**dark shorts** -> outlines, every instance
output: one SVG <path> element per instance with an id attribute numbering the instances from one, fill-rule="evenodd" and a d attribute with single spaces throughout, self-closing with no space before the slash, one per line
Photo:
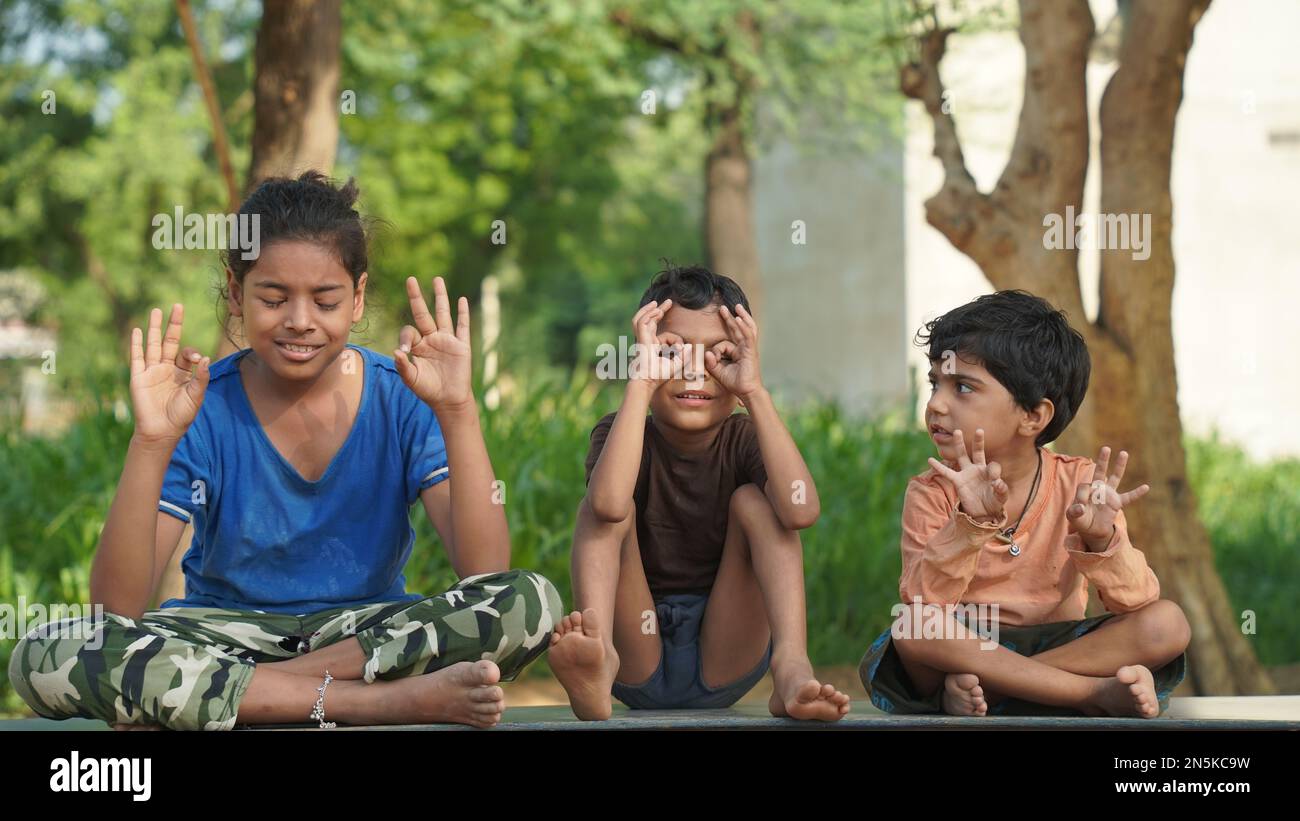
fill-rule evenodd
<path id="1" fill-rule="evenodd" d="M 942 685 L 932 694 L 919 693 L 907 675 L 893 642 L 891 632 L 888 628 L 869 648 L 859 666 L 859 675 L 874 705 L 882 711 L 903 714 L 926 713 L 942 713 Z M 998 644 L 1022 655 L 1031 656 L 1068 643 L 1092 631 L 1115 614 L 1105 613 L 1088 619 L 1016 627 L 999 625 Z M 1071 708 L 1044 705 L 1013 698 L 1008 698 L 989 708 L 988 715 L 1025 716 L 1076 716 L 1084 714 Z M 1186 675 L 1186 653 L 1152 672 L 1161 713 L 1168 709 L 1170 695 Z"/>
<path id="2" fill-rule="evenodd" d="M 630 685 L 614 682 L 611 693 L 631 709 L 717 709 L 731 706 L 753 688 L 768 671 L 772 653 L 771 641 L 759 664 L 742 678 L 715 688 L 705 685 L 702 676 L 702 665 L 699 635 L 709 596 L 692 594 L 671 594 L 654 599 L 662 650 L 660 663 L 652 675 L 643 683 Z"/>

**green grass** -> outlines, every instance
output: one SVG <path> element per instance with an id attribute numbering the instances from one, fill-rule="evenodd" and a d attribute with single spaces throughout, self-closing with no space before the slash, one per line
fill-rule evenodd
<path id="1" fill-rule="evenodd" d="M 813 405 L 785 417 L 817 481 L 823 513 L 816 527 L 804 532 L 810 654 L 816 664 L 855 664 L 867 643 L 887 625 L 890 606 L 897 600 L 899 516 L 906 479 L 922 470 L 932 449 L 926 435 L 901 419 L 860 419 L 827 405 Z M 89 409 L 60 438 L 27 438 L 10 429 L 0 433 L 0 602 L 87 602 L 90 559 L 120 472 L 131 427 L 103 407 Z M 1216 561 L 1237 611 L 1254 610 L 1259 633 L 1249 637 L 1265 665 L 1300 662 L 1300 622 L 1291 604 L 1300 567 L 1300 460 L 1252 463 L 1239 449 L 1216 439 L 1188 441 L 1190 477 L 1216 552 Z M 602 415 L 618 406 L 617 387 L 577 378 L 539 381 L 498 411 L 484 413 L 484 433 L 505 491 L 515 566 L 538 570 L 553 580 L 570 603 L 569 548 L 574 514 L 584 490 L 584 464 L 590 429 Z M 419 505 L 412 508 L 418 542 L 407 570 L 408 589 L 431 593 L 448 587 L 455 578 Z M 26 712 L 4 676 L 0 676 L 0 713 Z M 0 641 L 0 670 L 5 670 L 14 641 Z"/>

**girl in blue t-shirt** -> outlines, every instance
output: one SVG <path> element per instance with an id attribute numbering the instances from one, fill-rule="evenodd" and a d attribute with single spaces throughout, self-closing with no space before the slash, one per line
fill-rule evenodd
<path id="1" fill-rule="evenodd" d="M 257 216 L 259 254 L 249 261 L 234 251 L 226 254 L 226 303 L 249 346 L 215 363 L 181 344 L 183 306 L 174 304 L 165 332 L 160 309 L 152 310 L 147 333 L 132 331 L 130 388 L 135 424 L 123 471 L 92 565 L 89 596 L 107 612 L 94 629 L 70 632 L 71 620 L 36 629 L 14 649 L 10 672 L 17 691 L 39 715 L 96 717 L 120 727 L 226 729 L 238 724 L 345 721 L 350 724 L 457 722 L 486 728 L 498 722 L 505 705 L 500 685 L 545 651 L 561 605 L 554 587 L 538 574 L 510 570 L 507 524 L 472 391 L 468 300 L 460 297 L 454 323 L 444 281 L 435 277 L 432 315 L 414 277 L 406 283 L 415 325 L 403 328 L 392 360 L 348 343 L 350 329 L 364 314 L 368 244 L 352 181 L 340 189 L 315 171 L 294 179 L 268 179 L 242 205 L 239 213 Z M 461 582 L 431 598 L 406 591 L 402 571 L 414 544 L 407 509 L 419 498 Z M 148 604 L 188 522 L 194 525 L 193 541 L 184 557 L 185 595 L 150 611 Z"/>

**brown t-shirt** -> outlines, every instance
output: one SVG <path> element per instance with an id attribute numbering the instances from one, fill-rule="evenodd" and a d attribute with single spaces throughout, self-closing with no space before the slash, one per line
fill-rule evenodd
<path id="1" fill-rule="evenodd" d="M 649 589 L 654 596 L 670 593 L 708 593 L 714 582 L 725 540 L 730 499 L 736 488 L 751 482 L 762 491 L 767 480 L 756 431 L 750 415 L 737 412 L 726 419 L 709 449 L 696 454 L 683 454 L 673 450 L 656 428 L 652 418 L 647 415 L 641 464 L 634 492 L 638 542 Z M 611 413 L 602 418 L 592 431 L 590 449 L 586 459 L 586 476 L 588 483 L 617 414 Z"/>

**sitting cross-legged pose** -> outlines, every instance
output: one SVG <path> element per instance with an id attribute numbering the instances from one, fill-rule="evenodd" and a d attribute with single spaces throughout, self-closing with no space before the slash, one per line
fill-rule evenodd
<path id="1" fill-rule="evenodd" d="M 1084 340 L 1045 300 L 1023 292 L 1006 291 L 983 296 L 928 323 L 918 338 L 929 346 L 931 395 L 926 407 L 926 422 L 941 459 L 930 458 L 931 469 L 909 481 L 902 514 L 902 569 L 895 623 L 873 643 L 860 664 L 859 674 L 876 707 L 894 713 L 944 712 L 965 716 L 1000 714 L 1158 716 L 1185 672 L 1190 629 L 1178 605 L 1160 598 L 1160 585 L 1141 552 L 1130 541 L 1123 510 L 1147 493 L 1148 486 L 1119 490 L 1129 454 L 1102 447 L 1096 461 L 1054 453 L 1044 447 L 1064 431 L 1085 398 L 1091 362 Z M 1090 583 L 1108 612 L 1084 619 Z"/>
<path id="2" fill-rule="evenodd" d="M 134 431 L 92 566 L 89 592 L 103 619 L 51 622 L 30 632 L 13 651 L 9 673 L 17 693 L 39 715 L 52 718 L 93 717 L 122 728 L 226 729 L 236 725 L 304 722 L 370 724 L 453 722 L 487 728 L 499 722 L 505 701 L 500 685 L 546 651 L 562 604 L 552 583 L 534 573 L 511 569 L 506 516 L 489 491 L 495 481 L 472 391 L 468 303 L 462 296 L 454 324 L 443 279 L 434 281 L 435 309 L 431 315 L 415 278 L 406 281 L 415 327 L 403 327 L 393 359 L 350 344 L 348 333 L 365 308 L 367 241 L 352 182 L 338 189 L 318 173 L 266 181 L 240 207 L 260 220 L 260 253 L 252 261 L 227 253 L 227 304 L 250 346 L 215 363 L 180 344 L 184 309 L 174 304 L 164 333 L 161 310 L 152 310 L 146 335 L 134 329 L 130 359 Z M 403 570 L 415 543 L 408 509 L 420 500 L 461 581 L 439 596 L 407 592 Z M 147 609 L 187 521 L 194 524 L 193 542 L 182 559 L 186 595 Z"/>

